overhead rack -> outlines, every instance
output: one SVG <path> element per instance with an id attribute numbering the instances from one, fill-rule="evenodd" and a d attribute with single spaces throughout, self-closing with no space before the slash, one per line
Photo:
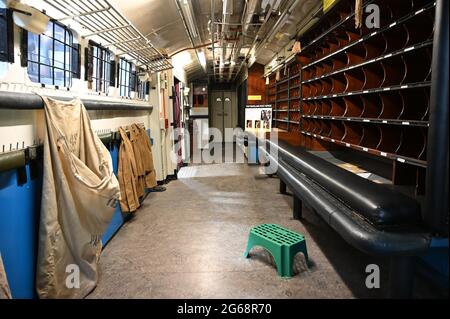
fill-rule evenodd
<path id="1" fill-rule="evenodd" d="M 109 47 L 113 46 L 119 50 L 119 55 L 129 55 L 138 67 L 146 67 L 153 72 L 159 72 L 173 68 L 169 58 L 154 47 L 150 40 L 139 31 L 134 25 L 106 0 L 98 0 L 94 1 L 84 0 L 44 0 L 44 2 L 61 12 L 65 16 L 58 19 L 58 21 L 72 20 L 78 23 L 87 30 L 87 34 L 83 35 L 83 38 L 90 38 L 96 36 L 100 37 L 105 42 L 102 46 Z"/>

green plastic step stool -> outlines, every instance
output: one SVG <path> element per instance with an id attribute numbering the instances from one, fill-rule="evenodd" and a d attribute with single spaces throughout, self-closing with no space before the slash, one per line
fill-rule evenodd
<path id="1" fill-rule="evenodd" d="M 304 255 L 309 268 L 309 262 L 305 238 L 304 236 L 274 224 L 263 224 L 251 229 L 247 247 L 244 257 L 249 259 L 249 251 L 255 246 L 260 246 L 266 249 L 270 252 L 274 259 L 278 270 L 278 274 L 282 277 L 289 278 L 293 276 L 293 272 L 292 268 L 295 255 L 301 251 Z"/>

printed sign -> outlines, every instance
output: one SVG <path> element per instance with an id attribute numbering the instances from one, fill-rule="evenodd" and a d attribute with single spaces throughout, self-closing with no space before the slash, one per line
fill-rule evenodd
<path id="1" fill-rule="evenodd" d="M 262 96 L 260 95 L 249 95 L 248 97 L 248 101 L 260 101 L 262 100 Z"/>
<path id="2" fill-rule="evenodd" d="M 253 132 L 257 131 L 270 132 L 272 128 L 272 123 L 273 111 L 271 106 L 252 106 L 248 105 L 246 109 L 246 113 L 245 122 L 246 123 L 245 130 Z"/>

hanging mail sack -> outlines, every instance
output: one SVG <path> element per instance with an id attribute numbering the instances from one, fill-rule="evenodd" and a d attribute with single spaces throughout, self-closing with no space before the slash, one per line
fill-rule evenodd
<path id="1" fill-rule="evenodd" d="M 98 278 L 98 263 L 101 250 L 101 238 L 112 218 L 115 208 L 120 198 L 119 184 L 114 174 L 111 156 L 99 138 L 92 130 L 88 114 L 80 99 L 65 103 L 44 97 L 46 124 L 46 131 L 44 143 L 44 170 L 37 268 L 37 291 L 40 298 L 83 298 L 95 288 Z"/>
<path id="2" fill-rule="evenodd" d="M 6 273 L 3 264 L 1 253 L 0 254 L 0 300 L 3 299 L 12 299 L 11 293 L 6 275 Z"/>

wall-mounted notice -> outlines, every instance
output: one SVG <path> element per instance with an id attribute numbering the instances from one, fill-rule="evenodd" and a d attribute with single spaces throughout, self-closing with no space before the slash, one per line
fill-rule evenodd
<path id="1" fill-rule="evenodd" d="M 246 110 L 245 122 L 246 124 L 245 130 L 253 132 L 257 131 L 270 132 L 272 128 L 272 121 L 273 113 L 271 105 L 247 105 Z"/>
<path id="2" fill-rule="evenodd" d="M 262 101 L 262 96 L 260 95 L 249 95 L 248 97 L 248 101 Z"/>

